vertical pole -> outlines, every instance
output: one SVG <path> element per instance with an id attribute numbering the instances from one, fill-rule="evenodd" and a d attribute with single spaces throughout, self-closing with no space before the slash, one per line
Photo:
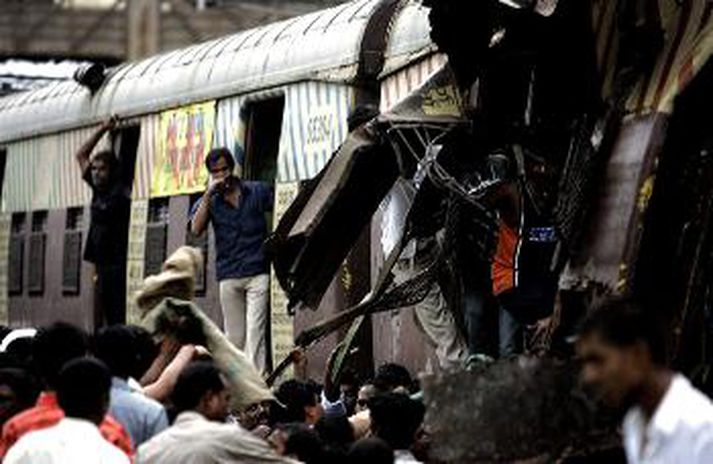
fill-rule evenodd
<path id="1" fill-rule="evenodd" d="M 127 5 L 127 53 L 126 55 L 128 60 L 134 60 L 155 54 L 159 51 L 161 27 L 160 26 L 160 0 L 128 0 Z"/>

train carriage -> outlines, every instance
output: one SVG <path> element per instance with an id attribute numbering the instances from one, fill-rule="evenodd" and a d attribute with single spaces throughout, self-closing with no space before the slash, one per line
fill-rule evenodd
<path id="1" fill-rule="evenodd" d="M 190 243 L 205 249 L 208 259 L 198 284 L 198 302 L 216 320 L 220 320 L 214 268 L 214 239 L 190 237 L 187 226 L 188 210 L 206 184 L 201 158 L 210 147 L 227 145 L 241 162 L 244 177 L 275 182 L 276 204 L 272 222 L 276 224 L 303 182 L 318 174 L 347 135 L 347 116 L 358 103 L 373 103 L 386 111 L 426 81 L 446 60 L 429 38 L 428 9 L 415 0 L 357 0 L 341 6 L 114 67 L 96 93 L 70 80 L 0 99 L 0 145 L 2 184 L 0 223 L 0 322 L 16 326 L 38 325 L 61 318 L 91 329 L 94 325 L 92 267 L 80 258 L 87 232 L 90 192 L 82 181 L 73 156 L 96 124 L 116 113 L 123 124 L 102 144 L 112 146 L 126 168 L 126 181 L 133 188 L 127 259 L 127 302 L 146 275 L 156 272 L 164 258 L 180 245 Z M 652 0 L 659 7 L 666 40 L 652 73 L 633 89 L 621 130 L 606 164 L 599 198 L 592 205 L 591 223 L 578 255 L 567 268 L 561 286 L 574 291 L 624 291 L 643 277 L 635 272 L 640 255 L 655 256 L 645 263 L 654 267 L 669 263 L 659 253 L 665 236 L 656 236 L 667 210 L 657 207 L 657 185 L 675 181 L 668 176 L 658 176 L 657 165 L 683 170 L 671 162 L 676 133 L 667 133 L 668 124 L 676 119 L 675 98 L 711 72 L 709 58 L 713 48 L 710 4 L 702 1 L 674 2 Z M 302 311 L 293 319 L 287 315 L 284 295 L 273 278 L 271 295 L 273 359 L 279 359 L 292 345 L 294 333 L 356 302 L 367 290 L 384 254 L 378 244 L 382 232 L 377 219 L 340 269 L 317 312 Z M 401 361 L 418 370 L 432 354 L 407 310 L 377 315 L 362 344 L 368 359 Z M 611 88 L 618 44 L 615 2 L 592 0 L 594 38 L 605 98 Z M 696 230 L 682 238 L 701 246 L 682 244 L 671 259 L 685 276 L 710 276 L 710 270 L 697 261 L 709 247 L 701 214 L 698 222 L 681 216 L 678 230 Z M 683 314 L 710 288 L 704 284 L 677 297 Z M 318 373 L 326 358 L 325 350 L 316 350 L 312 368 Z M 136 321 L 137 309 L 129 304 L 128 320 Z M 323 346 L 333 345 L 341 335 L 335 333 Z M 700 176 L 689 187 L 705 184 Z M 679 330 L 692 322 L 680 319 Z"/>

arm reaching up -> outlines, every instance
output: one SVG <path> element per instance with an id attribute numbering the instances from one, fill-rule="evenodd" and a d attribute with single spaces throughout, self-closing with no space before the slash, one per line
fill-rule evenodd
<path id="1" fill-rule="evenodd" d="M 115 128 L 118 122 L 118 118 L 116 116 L 112 116 L 109 120 L 105 121 L 79 149 L 75 156 L 82 173 L 85 173 L 89 166 L 90 162 L 90 157 L 92 152 L 105 133 L 109 132 Z"/>

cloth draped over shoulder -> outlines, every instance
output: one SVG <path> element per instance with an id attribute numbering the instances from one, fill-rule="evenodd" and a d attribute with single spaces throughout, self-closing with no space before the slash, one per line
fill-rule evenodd
<path id="1" fill-rule="evenodd" d="M 192 302 L 174 298 L 165 298 L 145 314 L 141 325 L 151 333 L 156 333 L 157 319 L 161 316 L 170 321 L 178 321 L 184 318 L 195 318 L 201 323 L 207 342 L 207 348 L 211 353 L 216 364 L 226 376 L 232 393 L 231 407 L 236 410 L 241 410 L 250 405 L 258 402 L 274 400 L 274 396 L 263 379 L 244 353 L 231 344 L 223 333 L 203 311 Z"/>

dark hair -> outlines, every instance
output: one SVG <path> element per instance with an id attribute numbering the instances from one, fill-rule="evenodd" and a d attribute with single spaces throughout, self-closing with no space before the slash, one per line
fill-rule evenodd
<path id="1" fill-rule="evenodd" d="M 412 387 L 413 381 L 409 372 L 404 366 L 393 363 L 386 363 L 379 367 L 373 381 L 373 384 L 377 390 L 384 392 L 388 392 L 398 387 L 406 387 L 409 391 Z"/>
<path id="2" fill-rule="evenodd" d="M 25 369 L 10 367 L 0 368 L 0 385 L 7 385 L 14 394 L 16 399 L 17 410 L 9 412 L 14 414 L 30 407 L 34 405 L 40 392 L 39 386 L 34 376 Z"/>
<path id="3" fill-rule="evenodd" d="M 5 353 L 17 361 L 20 365 L 29 365 L 32 360 L 32 354 L 34 338 L 28 336 L 15 339 L 7 346 Z"/>
<path id="4" fill-rule="evenodd" d="M 579 330 L 579 337 L 596 334 L 606 343 L 619 348 L 630 347 L 642 341 L 648 348 L 653 362 L 658 365 L 666 365 L 666 341 L 663 329 L 664 324 L 656 314 L 647 314 L 636 300 L 628 297 L 614 297 L 606 300 L 587 315 L 581 324 Z"/>
<path id="5" fill-rule="evenodd" d="M 284 407 L 284 409 L 281 422 L 304 422 L 306 418 L 305 411 L 305 407 L 317 405 L 317 400 L 318 392 L 315 385 L 311 385 L 305 382 L 302 382 L 295 379 L 291 379 L 282 383 L 275 394 L 276 398 Z"/>
<path id="6" fill-rule="evenodd" d="M 378 437 L 384 439 L 394 450 L 407 449 L 413 444 L 417 432 L 424 418 L 425 408 L 422 403 L 411 399 L 406 394 L 394 393 L 386 393 L 372 398 L 369 403 L 372 430 Z"/>
<path id="7" fill-rule="evenodd" d="M 219 148 L 215 148 L 209 151 L 205 158 L 205 166 L 209 171 L 222 157 L 226 162 L 231 172 L 234 170 L 235 164 L 235 160 L 233 155 L 229 149 L 225 147 L 221 147 Z"/>
<path id="8" fill-rule="evenodd" d="M 316 432 L 304 424 L 298 423 L 293 423 L 284 425 L 280 427 L 286 435 L 285 454 L 291 456 L 296 456 L 298 460 L 306 464 L 321 464 L 323 461 L 323 447 L 320 439 Z"/>
<path id="9" fill-rule="evenodd" d="M 206 361 L 197 361 L 191 363 L 183 369 L 178 378 L 174 389 L 171 396 L 172 401 L 177 413 L 195 409 L 199 404 L 204 395 L 208 393 L 216 393 L 224 390 L 226 386 L 220 371 L 212 362 Z"/>
<path id="10" fill-rule="evenodd" d="M 110 173 L 113 174 L 117 173 L 119 164 L 119 160 L 115 155 L 113 151 L 104 149 L 106 150 L 100 150 L 96 152 L 92 155 L 90 160 L 93 161 L 95 160 L 104 162 L 109 168 Z"/>
<path id="11" fill-rule="evenodd" d="M 393 464 L 395 459 L 394 452 L 387 442 L 377 437 L 371 437 L 357 441 L 351 447 L 347 456 L 347 464 L 360 464 L 364 463 L 375 464 Z"/>
<path id="12" fill-rule="evenodd" d="M 88 351 L 88 337 L 82 329 L 64 322 L 57 322 L 49 326 L 40 328 L 34 338 L 32 346 L 33 362 L 37 373 L 48 388 L 56 389 L 59 372 L 66 363 L 73 359 L 85 356 Z"/>
<path id="13" fill-rule="evenodd" d="M 157 316 L 155 324 L 155 333 L 174 336 L 179 343 L 184 344 L 191 344 L 205 346 L 207 345 L 207 340 L 203 326 L 203 322 L 192 313 L 188 305 L 182 304 L 175 304 L 169 298 L 165 302 L 166 306 L 174 311 L 165 311 Z"/>
<path id="14" fill-rule="evenodd" d="M 57 390 L 57 399 L 60 406 L 64 411 L 66 416 L 86 419 L 95 422 L 101 421 L 107 409 L 111 384 L 111 374 L 107 366 L 99 360 L 88 357 L 82 357 L 70 361 L 64 366 L 59 374 Z"/>
<path id="15" fill-rule="evenodd" d="M 150 367 L 159 353 L 159 347 L 158 347 L 149 331 L 139 326 L 130 325 L 126 327 L 133 333 L 137 360 L 135 365 L 132 369 L 131 375 L 135 378 L 138 379 L 143 376 Z"/>
<path id="16" fill-rule="evenodd" d="M 113 375 L 126 380 L 132 373 L 138 360 L 136 342 L 136 338 L 133 331 L 126 326 L 118 325 L 114 325 L 100 330 L 96 336 L 95 345 L 95 353 L 97 357 L 105 363 Z"/>
<path id="17" fill-rule="evenodd" d="M 353 429 L 348 419 L 344 414 L 338 416 L 322 417 L 315 425 L 314 429 L 327 448 L 338 452 L 345 453 L 353 442 L 355 438 Z"/>

